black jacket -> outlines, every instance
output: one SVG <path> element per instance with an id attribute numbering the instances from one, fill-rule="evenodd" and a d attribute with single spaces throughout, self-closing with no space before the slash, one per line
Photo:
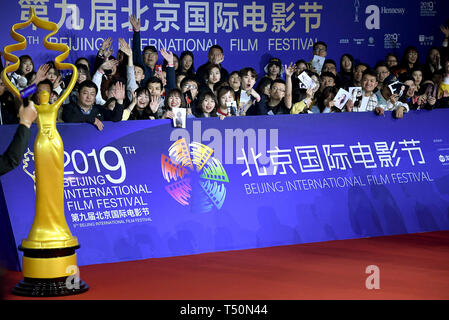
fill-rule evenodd
<path id="1" fill-rule="evenodd" d="M 84 114 L 81 110 L 81 106 L 71 103 L 70 103 L 63 106 L 62 117 L 62 121 L 70 123 L 76 123 L 85 122 L 89 123 L 94 124 L 96 118 L 103 122 L 104 121 L 111 121 L 116 122 L 121 121 L 123 113 L 123 105 L 116 103 L 115 107 L 112 111 L 102 106 L 95 104 L 92 107 L 90 114 Z"/>
<path id="2" fill-rule="evenodd" d="M 29 128 L 21 124 L 17 127 L 14 137 L 5 153 L 2 155 L 0 155 L 0 176 L 10 171 L 18 166 L 25 151 L 27 147 L 31 132 Z"/>

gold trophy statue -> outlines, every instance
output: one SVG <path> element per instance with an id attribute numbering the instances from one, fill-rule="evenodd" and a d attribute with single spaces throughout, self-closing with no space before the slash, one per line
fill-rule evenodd
<path id="1" fill-rule="evenodd" d="M 17 43 L 4 47 L 4 58 L 13 63 L 5 68 L 2 73 L 3 82 L 16 97 L 21 98 L 20 93 L 7 77 L 7 73 L 17 70 L 19 66 L 19 58 L 10 52 L 24 50 L 27 44 L 26 38 L 17 33 L 16 29 L 23 29 L 32 23 L 39 28 L 51 31 L 44 39 L 44 45 L 46 49 L 63 52 L 54 59 L 57 69 L 72 69 L 72 77 L 68 87 L 55 103 L 49 104 L 50 93 L 43 90 L 40 94 L 40 105 L 35 105 L 38 112 L 37 124 L 38 132 L 34 145 L 36 196 L 35 214 L 34 221 L 27 239 L 23 240 L 19 249 L 24 252 L 22 261 L 24 279 L 17 284 L 13 291 L 16 295 L 33 296 L 56 296 L 76 294 L 88 291 L 88 286 L 77 277 L 77 264 L 75 250 L 80 247 L 77 238 L 72 235 L 66 221 L 64 213 L 64 195 L 63 191 L 64 167 L 64 152 L 62 140 L 56 128 L 56 120 L 59 107 L 68 96 L 76 83 L 78 72 L 74 65 L 67 63 L 61 63 L 68 57 L 69 49 L 67 45 L 48 42 L 49 38 L 58 32 L 58 28 L 55 23 L 43 20 L 36 16 L 32 7 L 28 21 L 16 24 L 11 29 L 11 36 Z"/>

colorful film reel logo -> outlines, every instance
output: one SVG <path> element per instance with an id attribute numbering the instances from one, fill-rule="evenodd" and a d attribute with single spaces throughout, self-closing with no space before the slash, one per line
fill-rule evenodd
<path id="1" fill-rule="evenodd" d="M 173 143 L 169 149 L 169 156 L 161 154 L 161 164 L 162 174 L 164 178 L 169 184 L 165 188 L 172 198 L 182 205 L 186 206 L 190 205 L 193 212 L 209 212 L 215 209 L 220 210 L 224 203 L 226 196 L 226 184 L 230 182 L 228 176 L 220 161 L 213 157 L 214 150 L 208 146 L 195 142 L 188 144 L 184 138 L 182 138 Z"/>

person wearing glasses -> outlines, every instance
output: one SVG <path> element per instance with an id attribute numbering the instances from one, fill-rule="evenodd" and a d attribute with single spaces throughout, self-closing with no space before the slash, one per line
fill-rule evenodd
<path id="1" fill-rule="evenodd" d="M 374 69 L 376 74 L 378 84 L 377 86 L 377 90 L 374 91 L 377 92 L 378 90 L 382 90 L 384 81 L 386 78 L 390 76 L 390 71 L 386 63 L 384 62 L 379 62 L 375 67 Z"/>
<path id="2" fill-rule="evenodd" d="M 197 100 L 199 89 L 198 91 L 199 85 L 199 84 L 194 76 L 187 76 L 182 80 L 180 85 L 182 94 L 183 94 L 186 101 L 187 109 L 187 114 L 191 113 L 195 110 L 197 105 L 198 99 Z"/>
<path id="3" fill-rule="evenodd" d="M 326 58 L 327 54 L 327 44 L 321 41 L 317 41 L 313 46 L 313 55 L 316 55 L 321 57 Z"/>
<path id="4" fill-rule="evenodd" d="M 286 81 L 279 79 L 273 80 L 270 90 L 270 95 L 267 100 L 263 99 L 256 103 L 248 110 L 247 115 L 268 115 L 289 114 L 292 107 L 292 82 L 291 78 L 294 72 L 295 66 L 292 61 L 289 66 L 285 65 L 285 69 Z"/>

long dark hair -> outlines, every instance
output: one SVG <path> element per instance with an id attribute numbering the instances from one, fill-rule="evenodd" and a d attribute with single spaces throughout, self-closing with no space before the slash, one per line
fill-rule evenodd
<path id="1" fill-rule="evenodd" d="M 136 104 L 130 115 L 128 120 L 148 120 L 149 116 L 153 116 L 157 119 L 157 115 L 153 113 L 149 105 L 150 101 L 144 108 L 142 111 L 139 111 Z M 140 96 L 143 93 L 147 95 L 148 97 L 152 97 L 149 91 L 146 87 L 140 87 L 135 90 L 136 97 Z"/>
<path id="2" fill-rule="evenodd" d="M 324 104 L 324 100 L 325 100 L 332 95 L 334 95 L 334 98 L 337 94 L 338 90 L 335 86 L 329 86 L 331 87 L 326 87 L 319 96 L 317 105 L 318 105 L 319 108 L 321 113 L 323 112 L 326 107 Z"/>
<path id="3" fill-rule="evenodd" d="M 349 73 L 345 71 L 342 65 L 343 58 L 346 57 L 351 61 L 351 70 L 349 71 L 351 74 L 351 76 L 353 72 L 355 67 L 354 64 L 354 58 L 351 54 L 347 53 L 346 53 L 342 55 L 340 59 L 340 73 L 342 74 Z"/>
<path id="4" fill-rule="evenodd" d="M 273 82 L 274 81 L 270 78 L 265 76 L 261 78 L 256 88 L 256 92 L 260 94 L 263 94 L 263 89 L 269 84 L 271 86 Z"/>
<path id="5" fill-rule="evenodd" d="M 217 111 L 221 106 L 221 97 L 225 95 L 226 93 L 230 92 L 234 98 L 235 101 L 235 93 L 231 86 L 223 86 L 219 88 L 217 95 L 217 103 L 218 101 Z"/>
<path id="6" fill-rule="evenodd" d="M 210 112 L 210 116 L 213 117 L 217 117 L 216 112 L 218 107 L 218 103 L 217 99 L 215 95 L 212 91 L 208 90 L 204 90 L 206 91 L 201 92 L 198 98 L 198 101 L 197 106 L 195 111 L 194 109 L 194 115 L 197 117 L 204 117 L 204 112 L 202 108 L 202 105 L 204 101 L 207 97 L 211 97 L 214 101 L 215 105 L 214 109 Z"/>
<path id="7" fill-rule="evenodd" d="M 182 93 L 180 89 L 176 88 L 175 88 L 173 89 L 172 89 L 166 94 L 164 102 L 164 107 L 165 111 L 167 110 L 171 110 L 171 108 L 168 101 L 170 96 L 174 95 L 178 95 L 179 96 L 181 100 L 181 104 L 180 107 L 182 108 L 186 108 L 187 106 L 187 104 L 183 94 Z"/>
<path id="8" fill-rule="evenodd" d="M 16 72 L 16 73 L 20 75 L 25 76 L 22 72 L 21 70 L 22 66 L 25 61 L 26 60 L 30 60 L 33 65 L 33 70 L 30 72 L 33 72 L 35 67 L 34 62 L 31 57 L 32 56 L 27 55 L 23 55 L 19 57 L 19 61 L 20 61 L 19 67 Z"/>
<path id="9" fill-rule="evenodd" d="M 416 47 L 412 46 L 410 46 L 406 48 L 403 54 L 402 59 L 400 65 L 400 67 L 404 68 L 408 71 L 418 66 L 419 66 L 419 52 Z M 411 68 L 409 65 L 408 61 L 408 57 L 407 57 L 410 52 L 411 52 L 414 51 L 417 53 L 417 59 L 413 66 Z"/>
<path id="10" fill-rule="evenodd" d="M 189 75 L 193 75 L 195 74 L 194 63 L 194 56 L 192 52 L 190 51 L 183 51 L 180 56 L 179 61 L 179 66 L 181 69 L 180 71 L 182 71 L 182 62 L 183 58 L 187 57 L 185 56 L 190 56 L 192 59 L 192 63 L 191 67 L 185 72 Z M 179 68 L 177 69 L 179 70 Z"/>

